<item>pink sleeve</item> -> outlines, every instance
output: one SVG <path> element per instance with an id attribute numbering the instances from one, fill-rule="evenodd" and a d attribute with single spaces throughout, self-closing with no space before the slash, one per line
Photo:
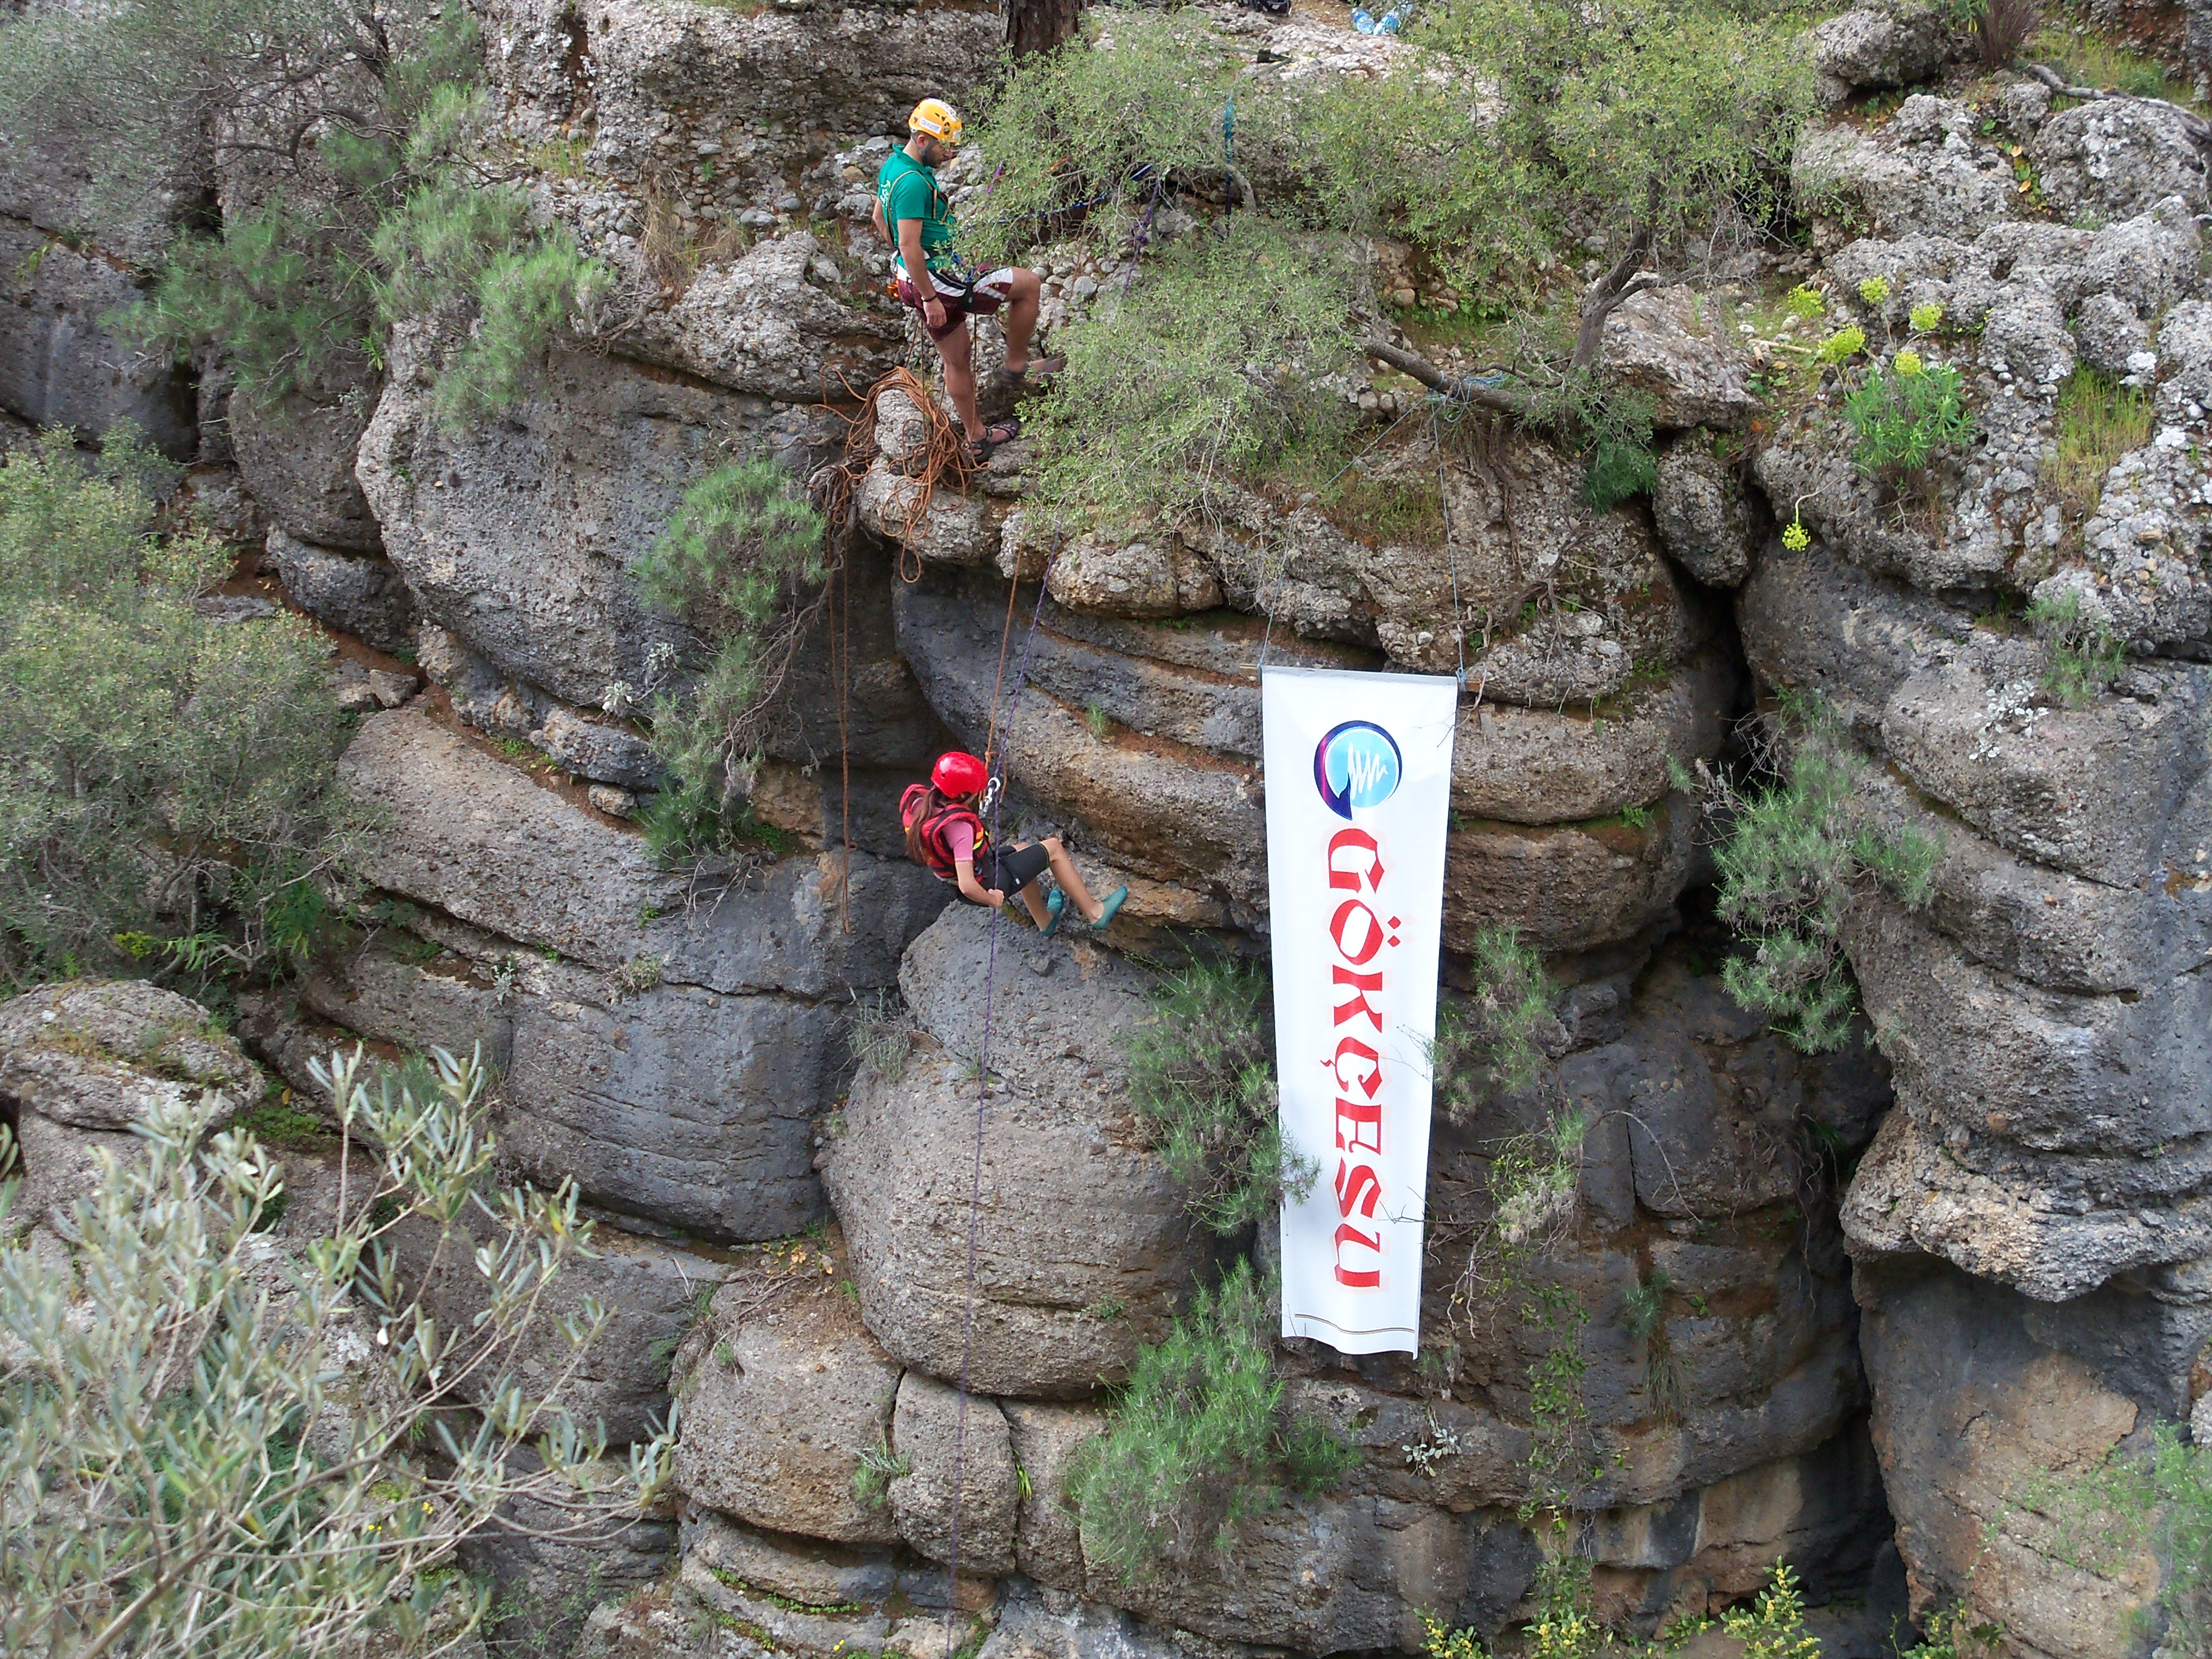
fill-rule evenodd
<path id="1" fill-rule="evenodd" d="M 945 838 L 956 863 L 963 860 L 972 862 L 974 851 L 974 835 L 972 828 L 966 823 L 956 820 L 945 826 Z"/>

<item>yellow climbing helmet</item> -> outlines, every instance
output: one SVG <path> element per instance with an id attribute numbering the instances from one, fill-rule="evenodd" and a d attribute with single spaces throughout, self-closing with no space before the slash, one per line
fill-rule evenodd
<path id="1" fill-rule="evenodd" d="M 909 116 L 908 131 L 926 134 L 948 146 L 957 146 L 963 128 L 961 118 L 948 104 L 938 99 L 927 98 L 918 104 Z"/>

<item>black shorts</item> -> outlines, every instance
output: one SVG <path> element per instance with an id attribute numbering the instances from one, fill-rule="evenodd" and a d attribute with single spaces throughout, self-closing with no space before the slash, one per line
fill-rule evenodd
<path id="1" fill-rule="evenodd" d="M 1049 854 L 1041 843 L 1005 851 L 992 847 L 985 855 L 989 869 L 977 868 L 978 880 L 987 890 L 996 889 L 1011 896 L 1043 875 L 1049 866 Z"/>

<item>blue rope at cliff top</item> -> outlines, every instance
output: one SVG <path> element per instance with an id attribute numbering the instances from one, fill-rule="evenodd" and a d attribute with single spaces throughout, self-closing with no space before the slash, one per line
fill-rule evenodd
<path id="1" fill-rule="evenodd" d="M 966 1255 L 963 1347 L 956 1414 L 950 1535 L 946 1630 L 948 1655 L 957 1650 L 953 1626 L 958 1607 L 958 1574 L 964 1455 L 964 1431 L 969 1389 L 980 1228 L 981 1188 L 997 939 L 1002 908 L 994 908 L 988 925 L 987 963 L 978 1065 L 979 1075 L 971 1180 L 970 1213 Z M 1006 709 L 1006 724 L 1009 730 L 1024 684 L 1052 563 L 1049 560 L 1039 582 L 1037 598 Z M 1003 793 L 996 775 L 987 784 L 991 844 L 1000 846 Z"/>

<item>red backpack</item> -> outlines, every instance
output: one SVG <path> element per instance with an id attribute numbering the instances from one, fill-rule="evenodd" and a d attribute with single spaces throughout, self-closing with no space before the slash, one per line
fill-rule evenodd
<path id="1" fill-rule="evenodd" d="M 980 859 L 988 843 L 988 831 L 980 816 L 963 805 L 948 803 L 921 823 L 915 837 L 921 847 L 920 861 L 942 881 L 957 882 L 957 873 L 952 851 L 945 832 L 953 823 L 966 823 L 973 835 L 974 858 Z M 902 795 L 900 810 L 902 824 L 912 828 L 930 793 L 930 786 L 920 783 L 910 786 Z"/>

